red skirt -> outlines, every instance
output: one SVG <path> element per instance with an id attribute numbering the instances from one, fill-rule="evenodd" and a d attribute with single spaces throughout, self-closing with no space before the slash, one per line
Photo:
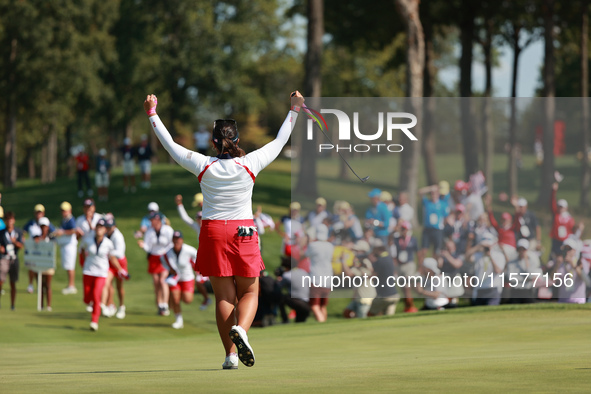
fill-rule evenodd
<path id="1" fill-rule="evenodd" d="M 249 220 L 203 220 L 199 240 L 196 268 L 203 276 L 226 277 L 232 276 L 253 277 L 259 277 L 261 272 L 265 267 L 260 252 L 257 231 L 251 236 L 238 236 L 238 226 L 254 226 L 254 220 Z"/>

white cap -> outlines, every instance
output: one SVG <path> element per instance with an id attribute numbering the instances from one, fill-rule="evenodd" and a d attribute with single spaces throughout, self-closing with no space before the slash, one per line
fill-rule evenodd
<path id="1" fill-rule="evenodd" d="M 521 238 L 523 239 L 518 240 L 517 244 L 517 248 L 523 248 L 526 250 L 528 250 L 530 245 L 529 241 L 525 238 Z"/>
<path id="2" fill-rule="evenodd" d="M 131 139 L 129 137 L 125 137 L 123 141 L 124 145 L 130 145 L 131 143 Z"/>
<path id="3" fill-rule="evenodd" d="M 316 226 L 316 239 L 319 241 L 326 241 L 328 240 L 329 230 L 327 226 L 323 224 L 319 224 L 321 225 Z"/>
<path id="4" fill-rule="evenodd" d="M 558 207 L 568 208 L 568 202 L 564 199 L 559 199 L 557 203 Z"/>
<path id="5" fill-rule="evenodd" d="M 47 217 L 43 217 L 39 219 L 38 224 L 40 226 L 49 226 L 50 224 L 50 222 L 48 218 Z"/>
<path id="6" fill-rule="evenodd" d="M 147 207 L 148 211 L 152 211 L 159 212 L 159 205 L 155 202 L 150 202 Z"/>
<path id="7" fill-rule="evenodd" d="M 564 240 L 563 245 L 564 246 L 568 246 L 578 252 L 579 250 L 579 243 L 576 239 L 571 236 L 570 236 Z"/>
<path id="8" fill-rule="evenodd" d="M 439 275 L 441 271 L 440 272 L 437 261 L 433 258 L 429 257 L 424 259 L 423 264 L 424 267 L 432 271 L 437 275 Z"/>
<path id="9" fill-rule="evenodd" d="M 78 152 L 84 152 L 85 150 L 85 146 L 83 144 L 79 144 L 78 147 Z"/>
<path id="10" fill-rule="evenodd" d="M 528 205 L 528 203 L 526 199 L 524 198 L 519 198 L 517 204 L 520 207 L 527 207 Z"/>
<path id="11" fill-rule="evenodd" d="M 101 156 L 105 156 L 107 153 L 107 152 L 105 148 L 101 148 L 99 151 L 99 155 Z"/>
<path id="12" fill-rule="evenodd" d="M 356 242 L 352 248 L 354 251 L 358 251 L 368 253 L 370 250 L 370 246 L 368 242 L 364 240 L 360 240 Z"/>

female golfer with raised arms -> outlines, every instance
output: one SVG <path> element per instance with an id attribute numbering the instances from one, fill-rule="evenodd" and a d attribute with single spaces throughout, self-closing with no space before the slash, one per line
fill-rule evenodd
<path id="1" fill-rule="evenodd" d="M 247 366 L 253 366 L 255 361 L 254 353 L 248 341 L 247 333 L 252 323 L 258 306 L 259 278 L 260 272 L 264 267 L 258 245 L 258 235 L 253 221 L 252 195 L 255 179 L 259 172 L 277 157 L 288 140 L 304 100 L 303 96 L 297 91 L 291 94 L 292 107 L 278 133 L 276 139 L 247 155 L 238 145 L 239 137 L 236 121 L 229 119 L 216 120 L 213 125 L 212 142 L 218 153 L 217 157 L 209 157 L 187 149 L 175 143 L 156 112 L 157 100 L 156 95 L 148 95 L 144 103 L 144 108 L 149 117 L 150 123 L 156 135 L 166 150 L 178 164 L 197 176 L 204 197 L 202 229 L 200 234 L 196 269 L 210 278 L 216 300 L 216 318 L 218 329 L 226 354 L 223 369 L 237 369 L 239 360 Z"/>

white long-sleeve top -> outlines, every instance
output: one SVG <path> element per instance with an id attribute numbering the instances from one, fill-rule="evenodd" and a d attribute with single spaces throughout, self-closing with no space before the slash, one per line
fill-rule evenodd
<path id="1" fill-rule="evenodd" d="M 273 161 L 279 154 L 289 138 L 297 117 L 298 112 L 290 111 L 280 129 L 276 138 L 261 148 L 250 153 L 243 157 L 223 159 L 203 155 L 185 148 L 175 143 L 157 114 L 149 118 L 152 127 L 156 135 L 166 150 L 177 163 L 195 175 L 200 183 L 202 192 L 204 196 L 203 215 L 203 220 L 244 220 L 253 218 L 252 201 L 252 193 L 255 179 L 259 172 Z"/>
<path id="2" fill-rule="evenodd" d="M 174 230 L 169 225 L 162 224 L 161 230 L 157 233 L 153 227 L 149 228 L 146 232 L 144 236 L 144 250 L 149 253 L 153 255 L 161 256 L 165 254 L 173 245 L 172 241 Z"/>
<path id="3" fill-rule="evenodd" d="M 80 243 L 82 247 L 87 253 L 84 264 L 83 271 L 83 275 L 98 277 L 107 277 L 110 264 L 109 261 L 109 257 L 114 255 L 115 248 L 110 239 L 105 236 L 100 244 L 97 244 L 94 233 L 92 230 L 83 238 Z"/>
<path id="4" fill-rule="evenodd" d="M 179 282 L 193 281 L 195 278 L 193 267 L 195 263 L 197 254 L 197 250 L 193 247 L 184 243 L 178 255 L 172 247 L 165 255 L 161 257 L 162 262 L 175 270 L 179 276 Z"/>
<path id="5" fill-rule="evenodd" d="M 181 205 L 177 205 L 177 208 L 179 215 L 183 221 L 191 227 L 193 228 L 193 229 L 197 234 L 198 237 L 200 233 L 200 227 L 198 223 L 189 216 L 183 204 L 179 204 Z"/>
<path id="6" fill-rule="evenodd" d="M 121 259 L 125 257 L 126 247 L 124 236 L 118 228 L 115 228 L 112 234 L 107 237 L 111 240 L 116 250 L 112 253 L 117 259 Z"/>

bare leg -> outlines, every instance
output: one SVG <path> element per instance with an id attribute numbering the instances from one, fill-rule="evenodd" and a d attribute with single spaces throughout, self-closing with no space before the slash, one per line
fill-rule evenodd
<path id="1" fill-rule="evenodd" d="M 259 283 L 259 278 L 257 277 L 251 278 L 235 276 L 238 302 L 236 312 L 239 325 L 246 331 L 248 331 L 253 321 L 257 311 L 258 305 Z"/>
<path id="2" fill-rule="evenodd" d="M 221 339 L 227 356 L 231 353 L 236 351 L 235 346 L 231 340 L 229 334 L 232 326 L 236 324 L 235 310 L 236 296 L 236 287 L 233 277 L 210 277 L 216 300 L 216 320 L 219 334 Z"/>
<path id="3" fill-rule="evenodd" d="M 159 274 L 159 295 L 158 302 L 164 304 L 168 304 L 169 294 L 169 288 L 167 284 L 166 283 L 166 279 L 168 275 L 168 271 L 164 271 Z"/>
<path id="4" fill-rule="evenodd" d="M 196 285 L 198 291 L 203 297 L 204 298 L 202 304 L 206 304 L 209 299 L 209 298 L 206 287 L 205 287 L 203 283 L 201 283 L 197 282 Z"/>
<path id="5" fill-rule="evenodd" d="M 181 291 L 179 290 L 172 290 L 170 293 L 170 301 L 173 312 L 177 315 L 181 313 L 181 308 L 180 304 L 181 298 Z"/>
<path id="6" fill-rule="evenodd" d="M 154 290 L 155 298 L 156 305 L 159 307 L 159 289 L 160 285 L 159 276 L 158 274 L 152 274 Z"/>
<path id="7" fill-rule="evenodd" d="M 192 303 L 194 296 L 195 295 L 191 292 L 182 292 L 181 295 L 182 300 L 185 304 L 189 304 Z"/>
<path id="8" fill-rule="evenodd" d="M 123 285 L 123 279 L 119 278 L 116 278 L 116 282 L 118 295 L 119 299 L 119 304 L 120 306 L 124 306 L 125 291 Z"/>
<path id="9" fill-rule="evenodd" d="M 12 282 L 11 280 L 10 284 L 11 288 L 11 308 L 14 308 L 15 304 L 16 292 L 16 282 Z"/>
<path id="10" fill-rule="evenodd" d="M 75 287 L 75 270 L 69 270 L 67 271 L 68 281 L 68 287 Z"/>

